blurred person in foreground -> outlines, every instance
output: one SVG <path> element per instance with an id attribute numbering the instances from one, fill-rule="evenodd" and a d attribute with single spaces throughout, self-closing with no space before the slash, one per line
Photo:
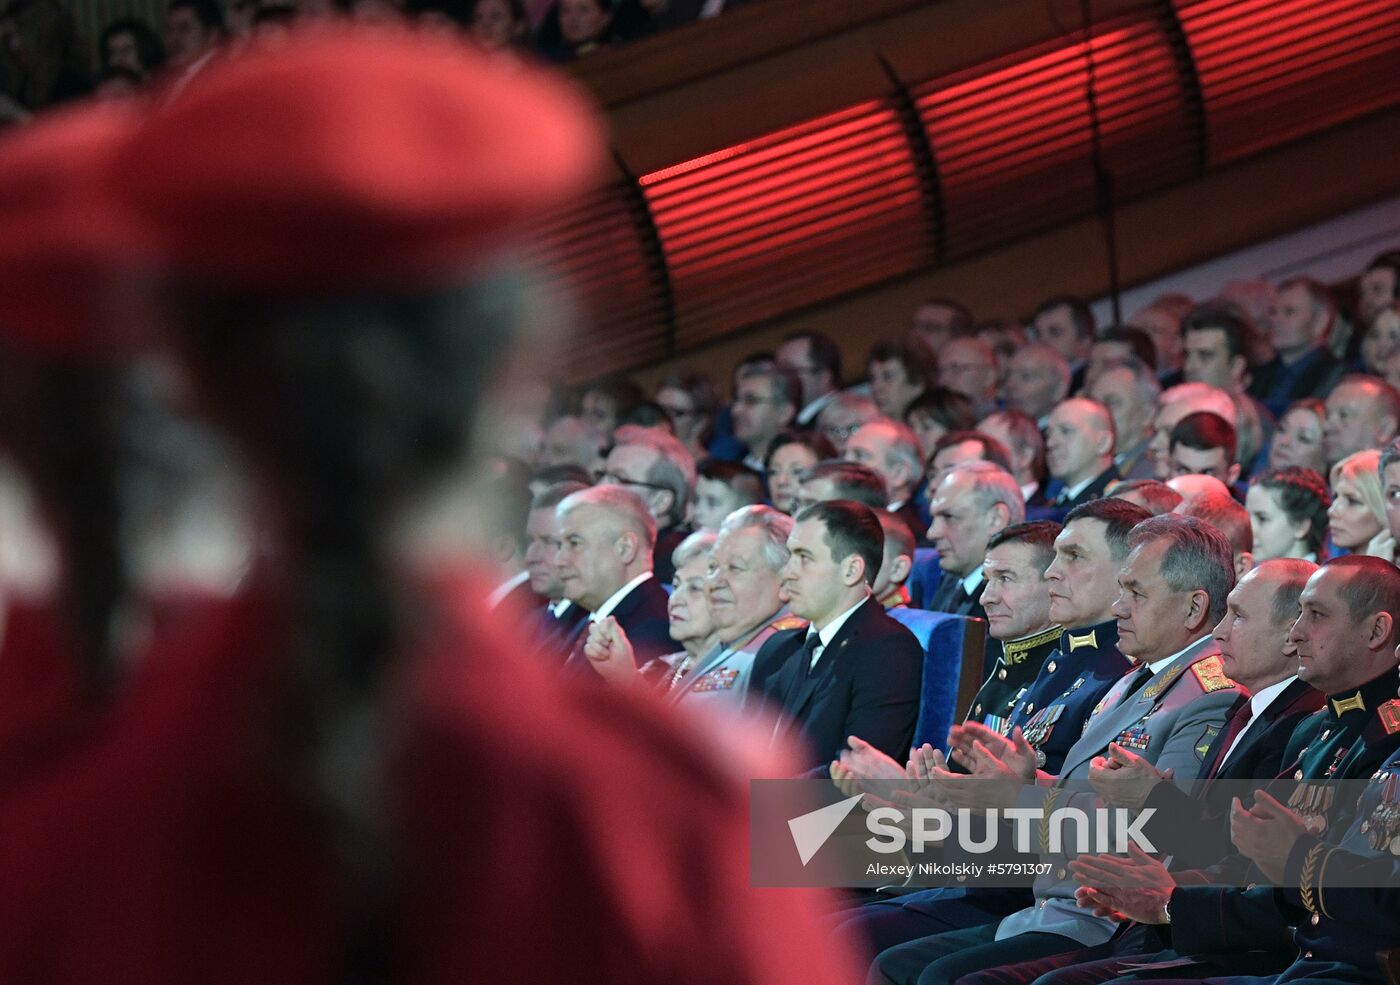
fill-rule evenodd
<path id="1" fill-rule="evenodd" d="M 267 527 L 261 557 L 216 632 L 186 632 L 145 653 L 92 731 L 0 801 L 1 979 L 19 981 L 262 982 L 511 980 L 849 982 L 852 969 L 811 932 L 811 897 L 751 890 L 745 854 L 727 850 L 746 827 L 748 803 L 738 774 L 787 766 L 711 755 L 709 743 L 648 702 L 557 679 L 532 661 L 472 597 L 436 533 L 443 513 L 461 518 L 460 483 L 487 382 L 497 374 L 512 327 L 526 320 L 526 285 L 496 262 L 508 233 L 581 191 L 602 143 L 579 99 L 560 83 L 482 58 L 446 39 L 397 30 L 339 27 L 303 32 L 210 65 L 164 108 L 111 125 L 114 103 L 43 122 L 0 149 L 0 165 L 11 178 L 31 164 L 23 202 L 0 211 L 7 252 L 92 252 L 114 276 L 138 253 L 204 407 L 243 447 Z M 23 238 L 15 214 L 47 204 L 63 214 L 44 241 Z M 501 907 L 500 895 L 521 885 L 550 887 L 528 907 Z M 690 858 L 705 858 L 704 886 L 680 875 Z M 48 380 L 36 371 L 31 392 L 42 404 Z"/>

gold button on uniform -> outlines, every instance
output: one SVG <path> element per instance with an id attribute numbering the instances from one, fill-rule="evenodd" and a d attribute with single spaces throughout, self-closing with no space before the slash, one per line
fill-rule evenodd
<path id="1" fill-rule="evenodd" d="M 983 710 L 983 707 L 980 703 L 976 705 L 974 710 L 974 714 L 981 715 Z"/>
<path id="2" fill-rule="evenodd" d="M 1320 916 L 1317 912 L 1310 915 L 1310 924 L 1313 926 L 1317 926 L 1320 921 Z"/>
<path id="3" fill-rule="evenodd" d="M 1004 668 L 998 671 L 998 680 L 1005 680 L 1008 675 L 1007 670 Z"/>
<path id="4" fill-rule="evenodd" d="M 1293 779 L 1298 780 L 1302 780 L 1303 776 L 1303 770 L 1299 769 L 1295 771 Z"/>
<path id="5" fill-rule="evenodd" d="M 1057 879 L 1061 880 L 1065 879 L 1067 875 L 1067 870 L 1062 867 L 1057 870 Z"/>
<path id="6" fill-rule="evenodd" d="M 1056 662 L 1052 660 L 1047 664 L 1046 669 L 1048 673 L 1052 674 L 1056 671 L 1057 667 Z"/>

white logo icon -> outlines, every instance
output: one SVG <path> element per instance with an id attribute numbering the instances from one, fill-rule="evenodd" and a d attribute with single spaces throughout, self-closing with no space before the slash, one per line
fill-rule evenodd
<path id="1" fill-rule="evenodd" d="M 805 867 L 855 807 L 864 798 L 861 793 L 849 798 L 789 820 L 788 825 L 802 864 Z"/>

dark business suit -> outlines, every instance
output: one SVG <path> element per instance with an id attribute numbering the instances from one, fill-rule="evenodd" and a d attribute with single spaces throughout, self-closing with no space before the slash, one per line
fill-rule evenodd
<path id="1" fill-rule="evenodd" d="M 639 668 L 651 660 L 676 651 L 676 643 L 670 638 L 666 591 L 654 576 L 640 583 L 622 598 L 610 614 L 625 633 L 633 648 L 636 663 Z M 594 678 L 599 676 L 583 653 L 591 619 L 584 618 L 574 632 L 570 644 L 566 669 L 575 670 Z"/>
<path id="2" fill-rule="evenodd" d="M 985 576 L 968 592 L 962 586 L 963 576 L 945 570 L 928 608 L 933 611 L 984 619 L 987 617 L 979 599 L 986 584 Z"/>
<path id="3" fill-rule="evenodd" d="M 778 731 L 799 734 L 805 743 L 804 769 L 823 767 L 845 748 L 847 736 L 856 735 L 899 761 L 906 759 L 918 717 L 923 651 L 914 634 L 886 614 L 877 600 L 869 597 L 843 624 L 809 672 L 802 666 L 809 656 L 803 646 L 809 629 L 796 629 L 774 634 L 759 652 L 756 664 L 782 659 L 781 668 L 766 681 L 765 694 L 784 716 Z"/>
<path id="4" fill-rule="evenodd" d="M 1064 497 L 1065 488 L 1064 483 L 1057 479 L 1053 479 L 1047 492 L 1051 507 L 1056 513 L 1049 518 L 1059 521 L 1071 510 L 1080 505 L 1103 497 L 1109 484 L 1121 478 L 1116 465 L 1111 465 L 1102 472 L 1074 497 L 1068 498 Z"/>
<path id="5" fill-rule="evenodd" d="M 925 521 L 912 497 L 902 504 L 898 510 L 891 511 L 906 523 L 914 538 L 917 546 L 928 546 L 930 542 L 927 537 L 929 523 Z"/>

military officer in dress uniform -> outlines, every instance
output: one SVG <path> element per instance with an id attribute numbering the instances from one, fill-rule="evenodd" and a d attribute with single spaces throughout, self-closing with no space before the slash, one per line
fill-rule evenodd
<path id="1" fill-rule="evenodd" d="M 1400 632 L 1392 613 L 1400 612 L 1400 570 L 1379 558 L 1352 556 L 1330 560 L 1310 578 L 1302 596 L 1302 610 L 1288 637 L 1298 647 L 1298 676 L 1328 695 L 1327 705 L 1299 725 L 1284 755 L 1285 769 L 1269 792 L 1310 823 L 1325 838 L 1335 838 L 1351 824 L 1355 805 L 1332 802 L 1333 780 L 1366 779 L 1400 746 L 1400 705 L 1394 699 L 1398 680 L 1394 651 Z M 1298 915 L 1285 912 L 1263 874 L 1242 856 L 1204 871 L 1204 877 L 1227 880 L 1230 884 L 1184 885 L 1133 894 L 1093 883 L 1080 893 L 1085 905 L 1114 910 L 1138 922 L 1162 926 L 1169 935 L 1172 949 L 1137 959 L 1150 963 L 1194 957 L 1193 971 L 1204 976 L 1277 972 L 1289 965 L 1295 953 L 1290 927 Z M 1122 972 L 1114 962 L 1100 968 L 1097 963 L 1043 976 L 1047 985 L 1053 981 L 1081 983 L 1114 979 Z"/>
<path id="2" fill-rule="evenodd" d="M 1120 644 L 1137 664 L 1099 702 L 1048 791 L 1036 783 L 1035 752 L 1024 742 L 1004 742 L 978 764 L 975 777 L 963 777 L 944 771 L 936 775 L 944 793 L 958 807 L 979 808 L 1021 806 L 1045 811 L 1069 807 L 1092 809 L 1101 804 L 1092 792 L 1072 792 L 1065 781 L 1085 779 L 1113 742 L 1137 750 L 1160 768 L 1184 773 L 1199 770 L 1203 754 L 1198 741 L 1209 726 L 1220 727 L 1238 692 L 1223 672 L 1209 632 L 1223 614 L 1227 595 L 1234 583 L 1233 555 L 1222 533 L 1194 518 L 1171 515 L 1143 520 L 1129 535 L 1130 554 L 1119 575 L 1120 594 L 1113 608 L 1118 621 Z M 877 956 L 869 974 L 872 982 L 947 983 L 987 967 L 1106 944 L 1118 927 L 1114 920 L 1093 916 L 1075 905 L 1075 882 L 1069 878 L 1065 860 L 1057 860 L 1057 867 L 1035 881 L 1035 904 L 995 922 L 933 936 L 888 949 Z M 1002 776 L 1006 782 L 988 783 L 983 777 Z"/>

